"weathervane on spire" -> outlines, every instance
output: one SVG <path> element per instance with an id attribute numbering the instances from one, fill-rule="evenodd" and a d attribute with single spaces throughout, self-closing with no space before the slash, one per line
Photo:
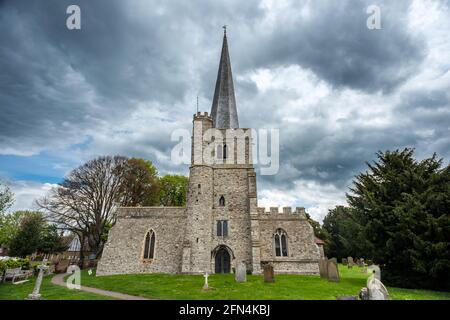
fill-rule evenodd
<path id="1" fill-rule="evenodd" d="M 222 27 L 224 30 L 224 35 L 226 35 L 226 31 L 227 25 L 223 25 Z"/>

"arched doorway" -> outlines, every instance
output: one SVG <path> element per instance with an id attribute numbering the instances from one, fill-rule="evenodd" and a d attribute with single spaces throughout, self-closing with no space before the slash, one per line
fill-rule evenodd
<path id="1" fill-rule="evenodd" d="M 231 258 L 229 252 L 223 247 L 222 247 L 216 252 L 215 257 L 215 273 L 230 273 L 230 262 Z"/>

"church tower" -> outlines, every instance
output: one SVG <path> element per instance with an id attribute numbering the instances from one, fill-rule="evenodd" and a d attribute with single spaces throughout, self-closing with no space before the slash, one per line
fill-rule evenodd
<path id="1" fill-rule="evenodd" d="M 223 42 L 215 90 L 210 114 L 197 112 L 193 117 L 192 153 L 186 209 L 187 222 L 183 246 L 182 273 L 230 273 L 239 262 L 244 262 L 249 270 L 253 270 L 251 224 L 250 211 L 256 212 L 256 176 L 252 162 L 251 145 L 252 141 L 251 130 L 239 128 L 239 125 L 226 31 L 225 27 Z"/>
<path id="2" fill-rule="evenodd" d="M 97 267 L 97 276 L 117 274 L 156 273 L 187 273 L 191 274 L 214 273 L 230 273 L 241 263 L 245 263 L 248 271 L 260 275 L 262 265 L 272 264 L 276 273 L 301 274 L 319 274 L 320 251 L 315 241 L 314 230 L 307 220 L 305 208 L 273 207 L 269 211 L 257 207 L 257 197 L 256 176 L 252 159 L 253 142 L 251 129 L 240 128 L 238 118 L 227 37 L 225 30 L 215 89 L 210 114 L 197 112 L 193 117 L 192 140 L 192 151 L 186 207 L 122 207 L 117 209 L 117 222 L 111 229 L 100 261 Z"/>

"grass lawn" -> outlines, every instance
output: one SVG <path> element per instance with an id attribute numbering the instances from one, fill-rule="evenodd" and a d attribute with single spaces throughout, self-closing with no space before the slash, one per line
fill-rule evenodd
<path id="1" fill-rule="evenodd" d="M 250 300 L 254 299 L 269 300 L 282 299 L 305 300 L 334 300 L 339 296 L 357 296 L 361 288 L 366 285 L 368 274 L 362 273 L 360 268 L 356 267 L 352 269 L 339 265 L 341 279 L 339 283 L 329 282 L 317 276 L 287 275 L 276 275 L 276 283 L 264 283 L 262 276 L 247 275 L 247 283 L 236 283 L 232 274 L 223 275 L 219 274 L 214 274 L 209 277 L 209 284 L 213 289 L 206 291 L 202 290 L 204 279 L 201 275 L 140 274 L 134 275 L 123 275 L 100 277 L 95 277 L 95 273 L 89 275 L 86 269 L 82 271 L 81 285 L 87 286 L 156 299 L 194 299 L 198 300 L 217 299 L 237 299 Z M 42 298 L 48 300 L 90 300 L 111 299 L 103 296 L 76 290 L 71 290 L 51 283 L 51 276 L 45 276 L 41 288 Z M 388 287 L 391 298 L 398 300 L 432 300 L 443 299 L 450 300 L 450 292 L 441 292 L 395 288 Z M 0 283 L 0 300 L 23 300 L 32 292 L 34 285 L 34 278 L 24 284 L 15 285 L 8 283 Z"/>
<path id="2" fill-rule="evenodd" d="M 250 300 L 254 299 L 269 300 L 285 299 L 302 300 L 324 300 L 329 299 L 334 300 L 339 296 L 357 296 L 361 288 L 365 286 L 368 274 L 362 273 L 358 266 L 351 269 L 341 265 L 339 267 L 341 279 L 339 283 L 329 282 L 317 276 L 291 275 L 276 275 L 276 283 L 263 283 L 263 276 L 247 275 L 247 283 L 235 283 L 233 274 L 214 274 L 209 277 L 209 285 L 214 289 L 207 291 L 201 290 L 205 279 L 200 275 L 137 274 L 133 275 L 123 275 L 96 277 L 94 272 L 90 277 L 86 271 L 82 272 L 82 285 L 156 299 L 194 299 L 198 300 L 209 299 L 239 299 Z M 394 288 L 388 288 L 392 299 L 414 299 L 423 300 L 450 299 L 450 293 Z"/>
<path id="3" fill-rule="evenodd" d="M 41 286 L 41 290 L 42 299 L 49 300 L 97 300 L 110 299 L 110 298 L 90 293 L 77 290 L 71 290 L 51 283 L 52 276 L 45 276 Z M 0 300 L 24 300 L 33 290 L 35 281 L 35 277 L 26 283 L 14 285 L 9 282 L 5 283 L 0 283 Z"/>

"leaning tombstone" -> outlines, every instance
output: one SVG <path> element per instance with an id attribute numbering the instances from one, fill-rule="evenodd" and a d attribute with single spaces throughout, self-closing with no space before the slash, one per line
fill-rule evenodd
<path id="1" fill-rule="evenodd" d="M 328 277 L 328 270 L 327 272 L 328 264 L 328 260 L 326 259 L 320 259 L 319 262 L 319 273 L 321 278 L 325 278 L 326 280 Z"/>
<path id="2" fill-rule="evenodd" d="M 264 267 L 263 271 L 264 275 L 264 282 L 270 283 L 275 282 L 274 274 L 274 270 L 272 265 L 270 264 L 265 264 Z"/>
<path id="3" fill-rule="evenodd" d="M 339 282 L 340 280 L 338 268 L 336 263 L 331 259 L 330 259 L 327 264 L 327 268 L 328 280 L 332 282 Z"/>
<path id="4" fill-rule="evenodd" d="M 235 281 L 238 282 L 246 282 L 246 274 L 247 276 L 246 264 L 242 262 L 237 265 L 235 276 Z"/>
<path id="5" fill-rule="evenodd" d="M 40 300 L 41 298 L 40 289 L 42 282 L 44 271 L 49 267 L 44 263 L 46 263 L 46 259 L 44 259 L 42 264 L 37 267 L 39 271 L 35 284 L 34 288 L 32 293 L 28 295 L 28 300 Z"/>
<path id="6" fill-rule="evenodd" d="M 342 258 L 341 260 L 343 265 L 347 265 L 348 263 L 348 262 L 346 258 Z"/>

